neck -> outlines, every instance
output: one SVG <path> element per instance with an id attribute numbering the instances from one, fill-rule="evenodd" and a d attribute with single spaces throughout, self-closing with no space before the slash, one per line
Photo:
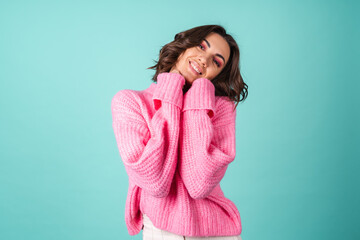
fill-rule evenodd
<path id="1" fill-rule="evenodd" d="M 191 85 L 191 84 L 186 81 L 185 80 L 185 84 L 183 88 L 183 94 L 184 94 L 190 89 Z"/>

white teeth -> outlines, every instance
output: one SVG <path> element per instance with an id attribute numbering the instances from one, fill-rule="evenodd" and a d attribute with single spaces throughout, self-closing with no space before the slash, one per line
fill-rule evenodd
<path id="1" fill-rule="evenodd" d="M 192 62 L 190 62 L 191 66 L 200 74 L 200 72 L 197 68 L 197 67 L 192 64 Z"/>

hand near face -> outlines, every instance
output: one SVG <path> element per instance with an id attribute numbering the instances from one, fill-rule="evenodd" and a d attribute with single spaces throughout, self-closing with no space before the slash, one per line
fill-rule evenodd
<path id="1" fill-rule="evenodd" d="M 170 72 L 172 72 L 181 74 L 178 69 L 177 69 L 175 65 L 170 69 L 169 73 Z"/>
<path id="2" fill-rule="evenodd" d="M 185 76 L 177 69 L 176 65 L 174 65 L 170 70 L 169 72 L 173 72 L 181 74 L 185 79 L 185 81 L 186 79 L 185 84 L 183 88 L 189 87 L 193 84 L 188 81 L 187 80 Z M 195 81 L 197 79 L 201 78 L 201 76 L 200 76 L 193 81 Z"/>
<path id="3" fill-rule="evenodd" d="M 170 70 L 169 72 L 173 72 L 181 74 L 185 79 L 186 81 L 185 80 L 185 84 L 183 88 L 184 90 L 185 86 L 191 86 L 191 82 L 190 84 L 189 82 L 184 74 L 181 73 L 176 66 L 175 64 Z"/>
<path id="4" fill-rule="evenodd" d="M 185 81 L 185 84 L 183 86 L 182 91 L 183 89 L 183 94 L 184 94 L 188 91 L 191 86 L 191 84 L 187 81 Z M 175 73 L 179 73 L 180 74 L 185 78 L 185 77 L 176 67 L 176 65 L 174 65 L 170 70 L 169 72 Z"/>

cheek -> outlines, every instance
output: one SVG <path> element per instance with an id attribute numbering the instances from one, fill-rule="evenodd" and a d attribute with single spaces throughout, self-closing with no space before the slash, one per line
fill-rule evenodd
<path id="1" fill-rule="evenodd" d="M 187 56 L 183 55 L 179 57 L 178 60 L 179 65 L 184 65 L 184 64 L 186 61 L 186 57 Z"/>
<path id="2" fill-rule="evenodd" d="M 213 80 L 221 71 L 217 70 L 211 70 L 213 71 L 209 72 L 209 74 Z"/>
<path id="3" fill-rule="evenodd" d="M 183 66 L 181 67 L 186 67 L 188 62 L 188 57 L 185 55 L 183 55 L 180 59 L 179 57 L 178 63 L 179 61 L 179 65 Z"/>

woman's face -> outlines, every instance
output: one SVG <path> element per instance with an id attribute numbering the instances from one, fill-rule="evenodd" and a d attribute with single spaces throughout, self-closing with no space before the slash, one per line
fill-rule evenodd
<path id="1" fill-rule="evenodd" d="M 210 33 L 201 43 L 200 45 L 186 49 L 179 57 L 175 65 L 172 69 L 176 68 L 183 76 L 190 85 L 193 81 L 199 78 L 206 78 L 210 80 L 214 78 L 220 73 L 227 63 L 229 59 L 230 53 L 230 48 L 228 44 L 224 38 L 220 35 L 216 33 Z"/>

